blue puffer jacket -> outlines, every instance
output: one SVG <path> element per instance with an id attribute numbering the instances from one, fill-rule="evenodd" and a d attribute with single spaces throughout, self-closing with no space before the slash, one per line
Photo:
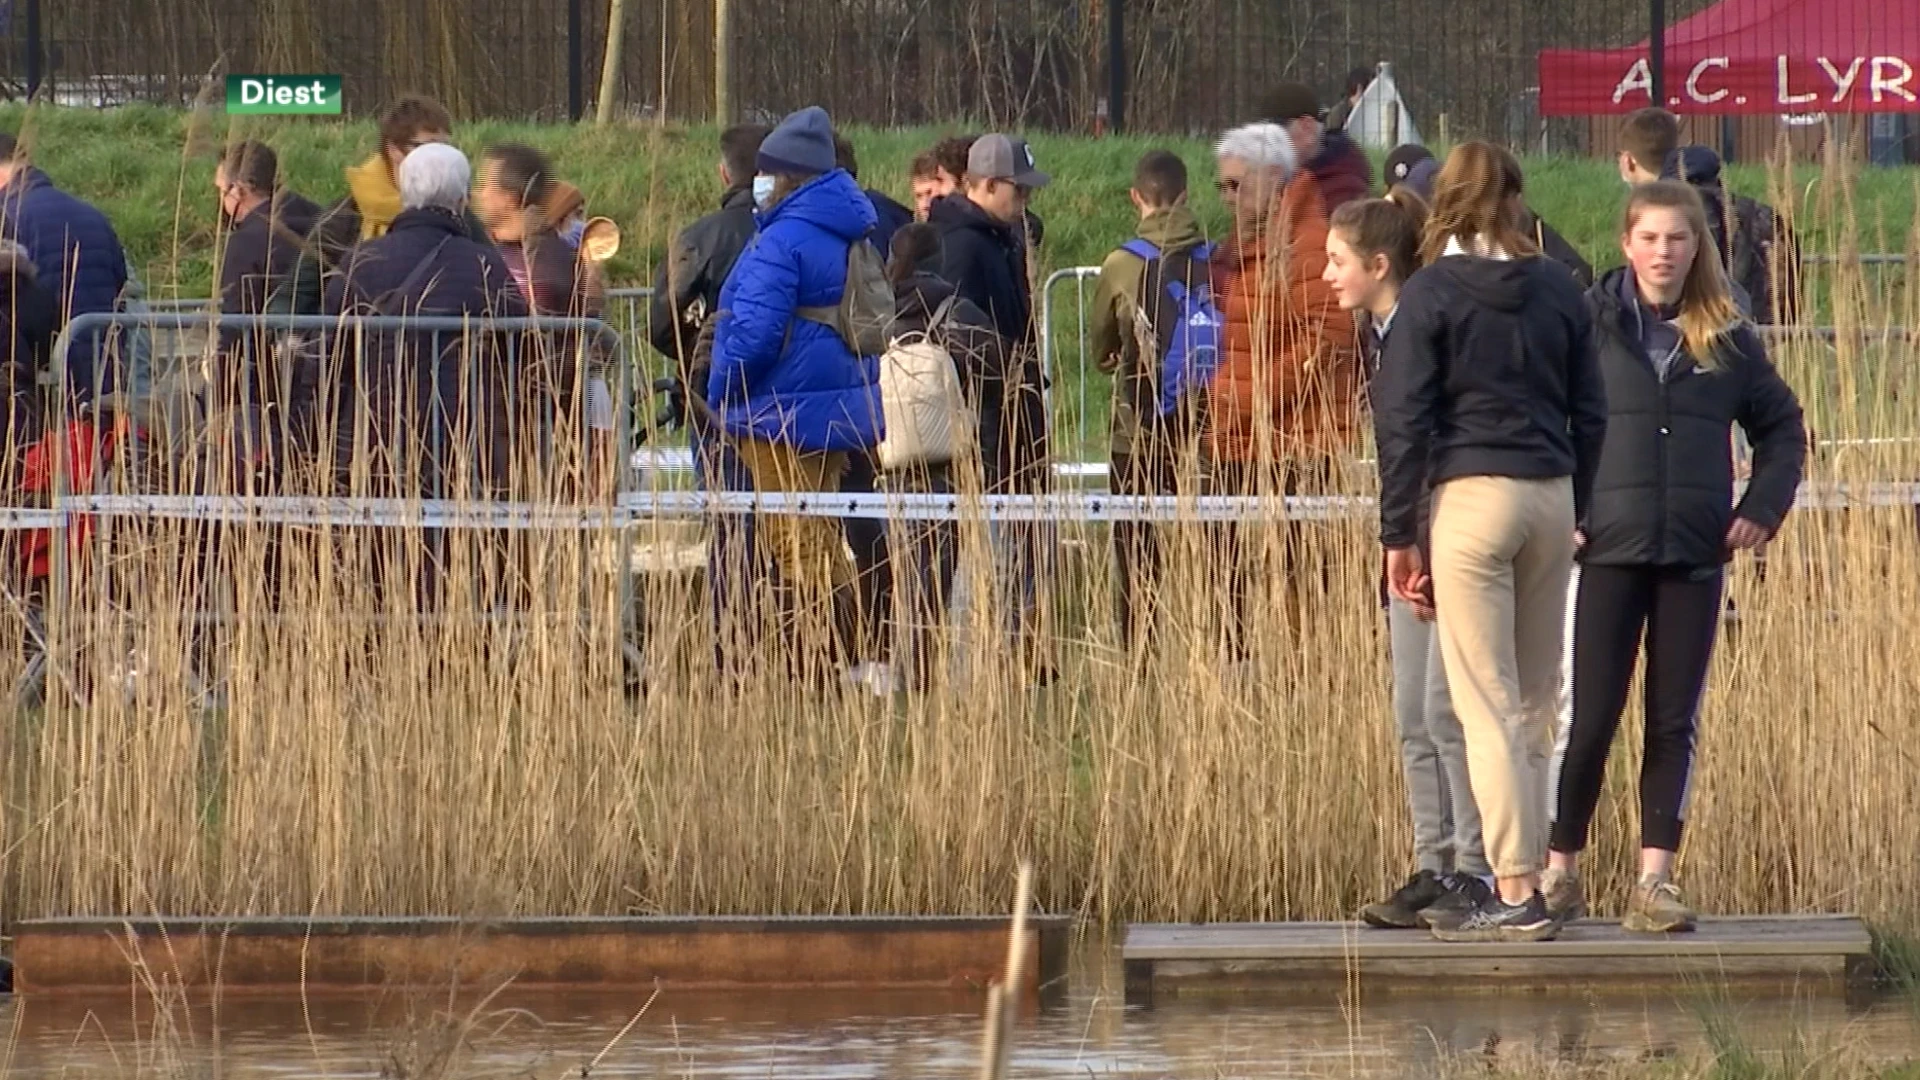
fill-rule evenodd
<path id="1" fill-rule="evenodd" d="M 63 322 L 74 315 L 114 311 L 128 276 L 125 253 L 107 217 L 97 208 L 55 187 L 47 176 L 35 167 L 21 170 L 0 198 L 0 216 L 4 216 L 6 237 L 23 245 L 35 265 L 40 286 L 58 299 Z M 69 385 L 91 394 L 95 359 L 102 345 L 98 332 L 85 341 L 76 341 L 69 355 Z M 109 372 L 103 389 L 112 390 L 116 381 Z"/>
<path id="2" fill-rule="evenodd" d="M 795 307 L 834 307 L 844 295 L 848 248 L 876 226 L 874 206 L 845 171 L 836 170 L 807 183 L 770 210 L 757 215 L 758 234 L 736 264 L 722 290 L 707 397 L 730 435 L 790 444 L 803 451 L 844 451 L 876 446 L 882 434 L 876 359 L 856 357 L 832 326 L 796 317 Z"/>

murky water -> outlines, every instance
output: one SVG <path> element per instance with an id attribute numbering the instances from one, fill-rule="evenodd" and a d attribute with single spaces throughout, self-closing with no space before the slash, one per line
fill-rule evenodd
<path id="1" fill-rule="evenodd" d="M 445 992 L 284 1000 L 234 999 L 157 1011 L 146 993 L 91 1000 L 35 1000 L 0 1004 L 0 1036 L 11 1034 L 0 1068 L 3 1077 L 211 1076 L 250 1077 L 541 1077 L 618 1077 L 777 1078 L 785 1080 L 975 1076 L 980 1030 L 979 1001 L 967 994 L 661 994 L 648 1005 L 646 994 L 515 994 L 511 988 L 480 1007 L 470 991 L 450 1010 Z M 1015 1036 L 1014 1077 L 1428 1077 L 1448 1058 L 1513 1064 L 1625 1062 L 1704 1053 L 1719 1030 L 1734 1031 L 1744 1046 L 1767 1050 L 1797 1039 L 1813 1053 L 1843 1051 L 1891 1061 L 1920 1057 L 1920 1003 L 1894 998 L 1850 1002 L 1832 994 L 1730 999 L 1709 989 L 1586 996 L 1510 995 L 1436 983 L 1432 993 L 1370 994 L 1354 1009 L 1332 994 L 1286 999 L 1179 998 L 1142 1010 L 1122 1006 L 1117 956 L 1089 948 L 1078 955 L 1067 1000 L 1023 1017 Z"/>

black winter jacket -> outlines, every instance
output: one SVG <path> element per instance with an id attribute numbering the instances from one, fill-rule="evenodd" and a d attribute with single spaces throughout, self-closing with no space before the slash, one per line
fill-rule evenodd
<path id="1" fill-rule="evenodd" d="M 1013 228 L 996 220 L 961 194 L 936 200 L 928 217 L 942 236 L 943 257 L 939 276 L 952 284 L 958 294 L 987 314 L 995 330 L 1008 345 L 1009 361 L 1001 379 L 982 385 L 983 446 L 993 451 L 987 466 L 989 491 L 1034 491 L 1043 487 L 1048 476 L 1049 444 L 1043 379 L 1039 364 L 1025 241 Z M 998 401 L 998 430 L 989 429 L 989 414 Z"/>
<path id="2" fill-rule="evenodd" d="M 1576 516 L 1586 509 L 1606 425 L 1606 403 L 1595 356 L 1592 318 L 1570 273 L 1544 256 L 1508 261 L 1457 254 L 1441 258 L 1415 274 L 1404 287 L 1372 393 L 1381 475 L 1382 544 L 1391 549 L 1416 544 L 1421 501 L 1429 487 L 1463 476 L 1494 476 L 1533 479 L 1573 476 Z"/>
<path id="3" fill-rule="evenodd" d="M 353 195 L 349 195 L 319 213 L 306 234 L 307 239 L 291 269 L 275 282 L 264 309 L 270 314 L 320 314 L 334 278 L 342 271 L 353 252 L 366 245 L 359 240 L 362 218 Z M 476 243 L 492 244 L 491 237 L 476 215 L 470 210 L 461 218 L 466 235 Z"/>
<path id="4" fill-rule="evenodd" d="M 394 472 L 375 472 L 375 483 L 408 494 L 458 493 L 457 482 L 435 470 L 464 459 L 451 452 L 455 432 L 471 433 L 473 474 L 484 488 L 498 489 L 506 476 L 510 449 L 506 424 L 509 399 L 517 406 L 523 380 L 516 368 L 533 353 L 503 332 L 441 333 L 437 339 L 427 330 L 372 334 L 364 344 L 350 328 L 339 333 L 329 352 L 338 364 L 335 464 L 344 473 L 359 451 L 354 445 L 356 410 L 364 410 L 370 436 Z M 472 241 L 460 216 L 439 210 L 418 209 L 401 212 L 387 234 L 354 249 L 343 271 L 328 284 L 324 305 L 326 314 L 373 314 L 377 309 L 390 316 L 525 317 L 530 308 L 497 247 Z M 445 454 L 413 473 L 409 454 Z M 425 490 L 410 486 L 416 479 L 425 481 Z"/>
<path id="5" fill-rule="evenodd" d="M 705 394 L 709 357 L 696 364 L 696 346 L 703 326 L 718 307 L 720 292 L 735 263 L 756 234 L 753 197 L 749 187 L 737 186 L 725 193 L 718 210 L 694 221 L 676 236 L 667 257 L 658 270 L 650 306 L 649 339 L 656 350 L 678 363 L 681 378 L 698 398 Z"/>
<path id="6" fill-rule="evenodd" d="M 1587 294 L 1595 319 L 1608 406 L 1606 436 L 1590 504 L 1581 524 L 1587 538 L 1579 559 L 1593 565 L 1693 567 L 1717 566 L 1726 560 L 1725 537 L 1734 516 L 1745 518 L 1770 531 L 1777 530 L 1793 503 L 1807 455 L 1803 419 L 1796 396 L 1769 361 L 1758 333 L 1745 322 L 1733 329 L 1717 351 L 1714 370 L 1703 370 L 1678 347 L 1663 381 L 1642 343 L 1642 319 L 1654 317 L 1634 298 L 1628 269 L 1610 271 Z M 1735 423 L 1745 430 L 1754 448 L 1752 479 L 1736 508 L 1731 441 Z"/>

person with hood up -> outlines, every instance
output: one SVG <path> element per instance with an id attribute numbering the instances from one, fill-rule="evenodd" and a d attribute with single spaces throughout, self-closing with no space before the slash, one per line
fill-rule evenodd
<path id="1" fill-rule="evenodd" d="M 1390 592 L 1407 604 L 1433 604 L 1449 690 L 1466 739 L 1469 775 L 1496 887 L 1479 908 L 1456 921 L 1429 919 L 1435 936 L 1446 941 L 1545 940 L 1559 933 L 1539 888 L 1546 852 L 1547 771 L 1558 699 L 1564 618 L 1576 523 L 1588 508 L 1607 420 L 1591 315 L 1572 276 L 1539 253 L 1521 226 L 1525 183 L 1513 155 L 1482 141 L 1456 147 L 1441 170 L 1421 255 L 1428 262 L 1403 288 L 1372 393 L 1379 456 L 1381 533 Z M 1431 490 L 1431 572 L 1419 545 L 1421 508 Z"/>
<path id="2" fill-rule="evenodd" d="M 1317 96 L 1311 88 L 1299 82 L 1287 82 L 1276 87 L 1263 100 L 1258 120 L 1285 128 L 1292 139 L 1301 168 L 1315 178 L 1323 203 L 1324 214 L 1328 216 L 1341 205 L 1371 195 L 1373 179 L 1371 164 L 1363 149 L 1342 130 L 1329 129 L 1320 119 L 1321 112 Z"/>
<path id="3" fill-rule="evenodd" d="M 1609 417 L 1590 504 L 1580 522 L 1582 578 L 1574 617 L 1573 714 L 1559 780 L 1544 889 L 1548 909 L 1563 920 L 1581 916 L 1586 900 L 1577 870 L 1637 661 L 1644 652 L 1645 731 L 1639 781 L 1641 865 L 1623 925 L 1629 932 L 1662 933 L 1693 929 L 1696 917 L 1671 877 L 1683 830 L 1698 716 L 1721 614 L 1725 564 L 1739 551 L 1755 551 L 1777 532 L 1794 501 L 1806 454 L 1802 410 L 1793 392 L 1769 361 L 1762 338 L 1737 309 L 1722 268 L 1707 249 L 1711 220 L 1697 193 L 1681 182 L 1662 181 L 1635 187 L 1625 210 L 1621 243 L 1628 265 L 1608 274 L 1586 294 L 1597 326 Z M 1730 435 L 1737 424 L 1755 447 L 1752 479 L 1736 499 Z"/>
<path id="4" fill-rule="evenodd" d="M 1227 132 L 1216 146 L 1220 194 L 1233 215 L 1234 233 L 1213 259 L 1214 295 L 1221 298 L 1222 332 L 1219 359 L 1209 389 L 1202 447 L 1211 492 L 1224 496 L 1318 495 L 1330 490 L 1338 456 L 1352 448 L 1361 412 L 1361 370 L 1356 320 L 1341 311 L 1336 294 L 1324 277 L 1329 220 L 1316 176 L 1301 166 L 1292 134 L 1279 124 L 1255 123 Z M 1236 576 L 1228 647 L 1237 659 L 1248 654 L 1246 606 L 1255 587 L 1252 535 L 1248 528 L 1228 522 L 1220 531 L 1225 560 Z M 1292 522 L 1282 525 L 1283 545 L 1298 553 L 1306 533 Z M 1297 578 L 1294 599 L 1304 596 L 1305 579 Z"/>
<path id="5" fill-rule="evenodd" d="M 835 326 L 810 316 L 809 311 L 837 308 L 849 287 L 848 262 L 851 245 L 864 243 L 878 221 L 871 203 L 849 175 L 836 164 L 831 119 L 816 105 L 787 116 L 760 145 L 754 182 L 757 233 L 722 288 L 706 397 L 761 493 L 837 491 L 851 453 L 863 453 L 879 443 L 882 428 L 875 358 L 857 355 Z M 852 573 L 837 520 L 821 516 L 769 515 L 759 531 L 795 600 L 802 677 L 819 677 L 818 650 L 850 671 Z"/>
<path id="6" fill-rule="evenodd" d="M 129 281 L 127 257 L 108 218 L 98 208 L 65 192 L 31 162 L 12 134 L 0 132 L 0 239 L 22 246 L 34 265 L 39 288 L 54 297 L 62 324 L 77 315 L 116 311 Z M 120 372 L 95 370 L 107 355 L 107 335 L 103 328 L 76 342 L 68 354 L 67 392 L 82 402 L 121 389 Z M 128 373 L 137 387 L 141 372 Z"/>
<path id="7" fill-rule="evenodd" d="M 1424 200 L 1431 202 L 1441 163 L 1423 146 L 1416 144 L 1404 144 L 1389 153 L 1385 164 L 1389 184 L 1404 184 Z M 1532 236 L 1542 253 L 1567 268 L 1582 287 L 1590 286 L 1594 279 L 1594 271 L 1591 264 L 1559 233 L 1530 209 L 1525 208 L 1521 224 L 1522 231 Z"/>
<path id="8" fill-rule="evenodd" d="M 398 168 L 411 151 L 425 144 L 449 142 L 452 134 L 452 116 L 438 101 L 419 95 L 405 95 L 393 102 L 379 120 L 380 148 L 367 160 L 344 169 L 349 194 L 329 208 L 317 220 L 295 266 L 269 300 L 268 310 L 282 315 L 319 313 L 327 287 L 326 276 L 343 266 L 350 249 L 383 237 L 405 210 L 398 183 Z M 489 242 L 484 226 L 470 213 L 462 217 L 467 236 L 478 243 Z"/>

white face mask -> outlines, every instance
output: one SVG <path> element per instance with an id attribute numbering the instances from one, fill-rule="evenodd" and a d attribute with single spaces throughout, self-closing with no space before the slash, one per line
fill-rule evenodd
<path id="1" fill-rule="evenodd" d="M 752 184 L 752 194 L 755 205 L 762 209 L 766 209 L 770 203 L 773 195 L 776 182 L 773 176 L 765 174 L 755 175 Z"/>

